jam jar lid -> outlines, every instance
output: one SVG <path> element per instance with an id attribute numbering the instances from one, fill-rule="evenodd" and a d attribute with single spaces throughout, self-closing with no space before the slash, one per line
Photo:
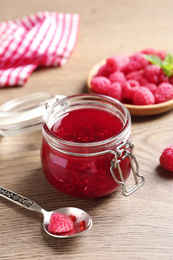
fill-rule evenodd
<path id="1" fill-rule="evenodd" d="M 52 104 L 58 100 L 59 100 L 65 97 L 66 96 L 61 95 L 57 95 L 49 93 L 43 92 L 39 92 L 41 93 L 36 93 L 29 95 L 16 99 L 9 101 L 0 106 L 0 135 L 4 136 L 11 135 L 21 134 L 36 131 L 41 129 L 41 127 L 42 117 L 45 110 L 45 106 L 46 104 L 50 106 Z"/>

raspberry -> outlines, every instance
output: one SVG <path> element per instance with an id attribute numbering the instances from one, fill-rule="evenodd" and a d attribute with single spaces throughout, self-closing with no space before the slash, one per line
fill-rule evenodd
<path id="1" fill-rule="evenodd" d="M 153 93 L 156 91 L 157 87 L 158 86 L 153 83 L 150 83 L 144 86 L 147 88 Z"/>
<path id="2" fill-rule="evenodd" d="M 156 56 L 157 55 L 157 51 L 153 48 L 148 48 L 143 50 L 142 49 L 141 53 L 146 54 L 155 55 Z"/>
<path id="3" fill-rule="evenodd" d="M 139 87 L 134 94 L 132 99 L 133 103 L 133 104 L 138 105 L 148 105 L 153 104 L 155 103 L 155 99 L 153 94 L 150 90 L 145 87 Z"/>
<path id="4" fill-rule="evenodd" d="M 119 71 L 116 71 L 114 72 L 109 75 L 109 79 L 112 83 L 117 82 L 121 84 L 122 85 L 125 83 L 126 79 L 123 72 Z"/>
<path id="5" fill-rule="evenodd" d="M 107 70 L 111 72 L 118 71 L 124 71 L 126 67 L 129 62 L 129 58 L 128 57 L 120 56 L 116 55 L 118 56 L 113 56 L 108 58 L 106 61 L 106 66 Z"/>
<path id="6" fill-rule="evenodd" d="M 169 77 L 168 76 L 164 74 L 163 70 L 161 69 L 159 76 L 158 74 L 159 83 L 167 82 L 168 84 L 169 80 Z"/>
<path id="7" fill-rule="evenodd" d="M 106 64 L 102 65 L 98 70 L 96 75 L 94 76 L 97 77 L 99 76 L 108 77 L 110 73 L 108 72 L 106 68 Z"/>
<path id="8" fill-rule="evenodd" d="M 161 83 L 158 87 L 154 94 L 155 95 L 155 99 L 156 103 L 160 103 L 173 99 L 173 86 L 171 84 L 167 83 Z"/>
<path id="9" fill-rule="evenodd" d="M 139 82 L 135 80 L 131 80 L 127 81 L 124 85 L 123 90 L 123 98 L 128 100 L 132 100 L 132 98 L 135 92 L 139 87 Z"/>
<path id="10" fill-rule="evenodd" d="M 158 65 L 148 65 L 144 68 L 143 75 L 152 83 L 157 84 L 159 81 L 159 77 L 158 79 L 161 69 Z"/>
<path id="11" fill-rule="evenodd" d="M 173 77 L 172 75 L 169 79 L 169 83 L 173 85 Z"/>
<path id="12" fill-rule="evenodd" d="M 165 148 L 161 155 L 159 159 L 160 161 L 160 165 L 165 169 L 169 171 L 173 172 L 173 145 L 172 145 L 169 147 Z"/>
<path id="13" fill-rule="evenodd" d="M 132 79 L 127 81 L 130 85 L 132 87 L 140 86 L 139 82 L 135 80 Z"/>
<path id="14" fill-rule="evenodd" d="M 110 86 L 108 93 L 108 96 L 110 96 L 120 101 L 122 101 L 122 86 L 119 84 L 121 83 L 115 82 Z"/>
<path id="15" fill-rule="evenodd" d="M 157 55 L 160 59 L 164 60 L 167 54 L 164 50 L 161 50 L 157 51 L 156 57 Z"/>
<path id="16" fill-rule="evenodd" d="M 132 80 L 130 79 L 137 81 L 138 81 L 141 86 L 144 86 L 150 83 L 149 82 L 143 75 L 143 72 L 141 71 L 134 71 L 132 72 L 131 72 L 127 74 L 126 75 L 126 80 Z"/>
<path id="17" fill-rule="evenodd" d="M 99 76 L 101 77 L 94 77 L 91 81 L 91 88 L 94 92 L 102 94 L 107 94 L 111 83 L 110 84 L 110 80 L 105 77 Z"/>
<path id="18" fill-rule="evenodd" d="M 54 234 L 57 233 L 69 232 L 70 231 L 73 229 L 73 222 L 70 217 L 67 216 L 61 213 L 55 212 L 51 215 L 50 221 L 50 225 L 49 223 L 48 230 L 49 232 Z"/>
<path id="19" fill-rule="evenodd" d="M 153 48 L 148 48 L 143 50 L 140 52 L 144 54 L 148 54 L 152 55 L 157 56 L 161 59 L 164 60 L 165 57 L 167 53 L 166 52 L 162 50 L 158 50 L 158 51 Z"/>
<path id="20" fill-rule="evenodd" d="M 145 77 L 141 76 L 141 80 L 140 78 L 139 82 L 141 86 L 145 86 L 149 84 L 150 83 Z"/>
<path id="21" fill-rule="evenodd" d="M 126 80 L 128 80 L 132 79 L 138 81 L 140 81 L 142 77 L 142 75 L 141 71 L 135 71 L 131 72 L 130 71 L 127 75 L 126 73 Z"/>
<path id="22" fill-rule="evenodd" d="M 149 64 L 148 60 L 147 60 L 143 57 L 142 53 L 138 52 L 136 53 L 130 57 L 130 62 L 127 64 L 126 69 L 126 73 L 133 71 L 137 71 L 142 69 Z"/>

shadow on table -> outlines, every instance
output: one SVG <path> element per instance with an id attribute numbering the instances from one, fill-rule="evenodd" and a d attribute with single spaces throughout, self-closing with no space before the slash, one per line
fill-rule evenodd
<path id="1" fill-rule="evenodd" d="M 159 177 L 160 177 L 167 180 L 173 180 L 173 173 L 165 169 L 164 169 L 159 165 L 156 169 L 156 171 Z"/>

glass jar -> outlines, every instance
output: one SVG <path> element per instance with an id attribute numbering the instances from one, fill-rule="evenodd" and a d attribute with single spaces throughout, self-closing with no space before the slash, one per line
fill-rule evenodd
<path id="1" fill-rule="evenodd" d="M 51 185 L 61 192 L 79 198 L 96 198 L 110 194 L 121 187 L 124 195 L 129 195 L 139 188 L 144 182 L 144 177 L 139 174 L 139 169 L 137 161 L 133 153 L 134 144 L 131 140 L 131 120 L 129 112 L 123 104 L 116 100 L 106 96 L 94 94 L 79 94 L 59 100 L 52 105 L 46 104 L 46 111 L 43 116 L 42 125 L 43 139 L 41 149 L 41 159 L 43 171 L 47 179 Z M 135 183 L 130 189 L 127 189 L 125 182 L 129 176 L 131 171 L 134 175 Z M 77 135 L 81 139 L 81 132 L 84 131 L 84 135 L 82 140 L 71 138 Z M 59 135 L 60 125 L 63 130 L 63 138 Z M 99 124 L 101 117 L 103 121 L 101 127 Z M 81 122 L 85 123 L 81 131 L 81 129 Z M 113 132 L 109 137 L 109 129 Z M 91 124 L 96 126 L 93 131 Z M 90 139 L 88 142 L 85 136 L 87 132 L 86 137 Z M 92 139 L 92 135 L 96 137 Z M 104 115 L 102 118 L 102 112 Z"/>

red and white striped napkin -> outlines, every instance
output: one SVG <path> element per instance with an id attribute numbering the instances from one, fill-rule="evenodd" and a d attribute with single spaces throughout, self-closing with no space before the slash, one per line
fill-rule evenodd
<path id="1" fill-rule="evenodd" d="M 65 64 L 73 50 L 77 39 L 79 24 L 79 16 L 78 14 L 46 12 L 40 12 L 14 21 L 4 22 L 0 23 L 0 87 L 8 86 L 23 85 L 31 74 L 33 70 L 40 66 L 61 66 Z"/>

